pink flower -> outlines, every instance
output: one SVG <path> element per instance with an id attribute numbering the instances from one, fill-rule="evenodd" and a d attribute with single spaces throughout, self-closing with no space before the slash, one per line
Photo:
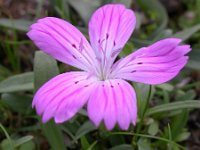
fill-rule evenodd
<path id="1" fill-rule="evenodd" d="M 35 95 L 32 105 L 36 108 L 37 113 L 42 116 L 42 121 L 46 122 L 53 117 L 56 123 L 61 123 L 72 118 L 86 103 L 89 117 L 97 127 L 103 119 L 108 130 L 112 130 L 117 122 L 119 127 L 124 130 L 128 129 L 130 124 L 136 124 L 137 114 L 137 104 L 135 92 L 133 88 L 126 80 L 148 84 L 160 84 L 168 81 L 175 77 L 188 61 L 188 56 L 184 56 L 191 50 L 189 45 L 179 45 L 182 40 L 175 38 L 168 38 L 157 42 L 147 47 L 144 47 L 121 59 L 116 62 L 114 61 L 130 37 L 136 25 L 136 18 L 133 11 L 120 4 L 109 4 L 98 9 L 93 15 L 89 23 L 89 30 L 90 44 L 80 31 L 68 22 L 54 17 L 48 17 L 41 19 L 36 23 L 31 26 L 31 30 L 27 34 L 42 51 L 62 62 L 81 69 L 83 71 L 74 71 L 60 74 L 49 81 L 40 88 Z"/>

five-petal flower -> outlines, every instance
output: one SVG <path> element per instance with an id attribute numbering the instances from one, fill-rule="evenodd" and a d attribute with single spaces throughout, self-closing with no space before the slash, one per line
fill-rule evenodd
<path id="1" fill-rule="evenodd" d="M 175 77 L 187 62 L 189 56 L 184 56 L 191 50 L 189 45 L 179 45 L 182 40 L 175 38 L 168 38 L 157 42 L 147 47 L 144 47 L 121 59 L 115 62 L 116 58 L 130 37 L 136 25 L 136 19 L 133 11 L 120 4 L 108 4 L 98 9 L 93 15 L 89 23 L 89 34 L 91 46 L 78 29 L 66 21 L 52 17 L 48 17 L 41 19 L 36 23 L 31 26 L 31 30 L 27 34 L 42 51 L 62 62 L 81 69 L 83 71 L 74 71 L 60 74 L 49 81 L 40 88 L 34 96 L 33 105 L 36 109 L 37 113 L 42 116 L 42 121 L 46 122 L 53 117 L 56 123 L 61 123 L 71 118 L 87 103 L 88 116 L 94 123 L 97 127 L 103 119 L 108 130 L 111 130 L 117 122 L 121 129 L 128 130 L 130 123 L 135 124 L 137 117 L 137 108 L 136 95 L 133 88 L 126 80 L 150 84 L 160 84 L 168 81 Z"/>

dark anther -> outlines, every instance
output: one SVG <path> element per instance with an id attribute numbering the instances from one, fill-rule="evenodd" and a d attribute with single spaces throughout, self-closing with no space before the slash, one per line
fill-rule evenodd
<path id="1" fill-rule="evenodd" d="M 72 47 L 76 48 L 76 45 L 74 44 L 72 44 Z"/>
<path id="2" fill-rule="evenodd" d="M 111 84 L 111 88 L 114 88 L 113 84 L 112 86 Z"/>
<path id="3" fill-rule="evenodd" d="M 133 71 L 130 72 L 132 73 L 137 72 L 135 71 L 137 70 L 133 70 Z"/>
<path id="4" fill-rule="evenodd" d="M 118 83 L 117 83 L 118 85 L 120 84 Z"/>
<path id="5" fill-rule="evenodd" d="M 83 87 L 88 87 L 90 85 L 86 85 Z"/>
<path id="6" fill-rule="evenodd" d="M 98 42 L 100 45 L 101 40 L 99 38 Z"/>
<path id="7" fill-rule="evenodd" d="M 107 40 L 109 38 L 109 34 L 107 32 L 106 37 Z"/>
<path id="8" fill-rule="evenodd" d="M 72 55 L 74 59 L 78 59 L 73 55 Z"/>
<path id="9" fill-rule="evenodd" d="M 80 81 L 76 81 L 74 83 L 76 84 Z"/>
<path id="10" fill-rule="evenodd" d="M 102 84 L 102 87 L 104 87 L 104 84 Z"/>
<path id="11" fill-rule="evenodd" d="M 136 63 L 139 64 L 144 64 L 142 62 L 138 62 L 140 63 Z"/>

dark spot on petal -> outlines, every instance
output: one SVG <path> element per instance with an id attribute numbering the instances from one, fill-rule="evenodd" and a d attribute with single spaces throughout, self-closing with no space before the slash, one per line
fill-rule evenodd
<path id="1" fill-rule="evenodd" d="M 133 70 L 133 71 L 130 72 L 132 73 L 137 72 L 135 71 L 137 70 Z"/>
<path id="2" fill-rule="evenodd" d="M 76 48 L 76 45 L 74 44 L 72 44 L 72 47 Z"/>
<path id="3" fill-rule="evenodd" d="M 76 81 L 73 83 L 78 84 L 79 81 Z"/>
<path id="4" fill-rule="evenodd" d="M 100 45 L 101 40 L 99 38 L 98 42 Z"/>
<path id="5" fill-rule="evenodd" d="M 144 64 L 142 62 L 138 62 L 137 64 Z"/>
<path id="6" fill-rule="evenodd" d="M 88 87 L 90 85 L 86 85 L 83 87 Z"/>
<path id="7" fill-rule="evenodd" d="M 107 32 L 106 37 L 107 40 L 109 38 L 109 34 Z"/>
<path id="8" fill-rule="evenodd" d="M 76 56 L 72 55 L 74 59 L 77 59 Z"/>
<path id="9" fill-rule="evenodd" d="M 102 84 L 102 88 L 103 87 L 106 85 Z"/>
<path id="10" fill-rule="evenodd" d="M 118 83 L 117 83 L 118 85 L 120 84 Z"/>
<path id="11" fill-rule="evenodd" d="M 116 44 L 115 40 L 113 43 L 114 47 Z"/>
<path id="12" fill-rule="evenodd" d="M 113 84 L 112 86 L 111 84 L 111 88 L 114 88 Z"/>

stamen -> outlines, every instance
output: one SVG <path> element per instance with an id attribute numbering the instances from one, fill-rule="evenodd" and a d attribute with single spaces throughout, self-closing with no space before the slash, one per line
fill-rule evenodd
<path id="1" fill-rule="evenodd" d="M 100 40 L 100 38 L 98 42 L 99 42 L 99 48 L 102 52 L 104 56 L 104 60 L 105 58 L 106 54 L 106 50 L 105 52 L 102 46 L 102 45 L 105 40 L 104 38 L 101 42 Z"/>

